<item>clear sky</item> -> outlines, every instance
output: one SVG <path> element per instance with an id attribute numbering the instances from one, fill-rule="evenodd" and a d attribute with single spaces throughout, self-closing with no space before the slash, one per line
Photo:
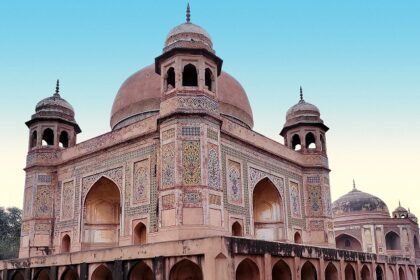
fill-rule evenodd
<path id="1" fill-rule="evenodd" d="M 359 189 L 380 196 L 392 211 L 401 199 L 401 204 L 420 216 L 420 181 L 417 173 L 420 166 L 420 1 L 356 0 L 349 1 L 325 0 L 279 1 L 205 1 L 191 0 L 192 22 L 202 26 L 211 34 L 216 52 L 224 61 L 223 68 L 240 81 L 248 94 L 254 114 L 255 130 L 280 142 L 278 134 L 282 127 L 287 109 L 298 101 L 298 88 L 302 84 L 305 99 L 319 107 L 324 121 L 331 128 L 326 137 L 330 162 L 333 200 L 351 190 L 353 177 Z M 109 119 L 112 103 L 118 88 L 127 77 L 139 69 L 152 63 L 162 50 L 164 39 L 171 28 L 185 20 L 186 1 L 163 0 L 155 1 L 93 1 L 28 1 L 0 1 L 0 136 L 0 206 L 22 206 L 23 196 L 25 155 L 27 151 L 28 130 L 24 124 L 33 113 L 37 102 L 53 93 L 56 79 L 60 78 L 62 96 L 72 104 L 76 111 L 76 118 L 83 131 L 78 140 L 82 141 L 109 131 Z"/>

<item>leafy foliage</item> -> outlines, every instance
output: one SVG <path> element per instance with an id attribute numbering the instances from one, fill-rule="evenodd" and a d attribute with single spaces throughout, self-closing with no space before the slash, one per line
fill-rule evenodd
<path id="1" fill-rule="evenodd" d="M 22 211 L 18 208 L 14 207 L 5 209 L 2 207 L 0 207 L 0 259 L 8 259 L 15 258 L 18 256 L 20 236 L 21 226 L 21 219 Z"/>

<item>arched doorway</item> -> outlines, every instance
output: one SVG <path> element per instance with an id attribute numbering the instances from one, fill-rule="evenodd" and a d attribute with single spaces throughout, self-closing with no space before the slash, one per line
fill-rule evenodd
<path id="1" fill-rule="evenodd" d="M 283 260 L 279 260 L 274 266 L 272 272 L 272 279 L 275 280 L 291 280 L 292 278 L 291 271 L 288 265 Z"/>
<path id="2" fill-rule="evenodd" d="M 49 274 L 49 270 L 47 269 L 43 269 L 37 273 L 35 279 L 38 280 L 48 280 L 50 279 Z"/>
<path id="3" fill-rule="evenodd" d="M 283 224 L 284 220 L 282 210 L 282 199 L 275 185 L 267 178 L 265 178 L 256 185 L 253 192 L 253 207 L 254 229 L 256 238 L 266 240 L 278 240 L 283 238 Z"/>
<path id="4" fill-rule="evenodd" d="M 400 250 L 401 248 L 400 242 L 400 238 L 398 234 L 392 231 L 391 231 L 387 233 L 385 237 L 386 243 L 386 249 L 389 250 Z"/>
<path id="5" fill-rule="evenodd" d="M 91 280 L 111 280 L 113 279 L 112 274 L 109 268 L 108 268 L 104 265 L 100 265 L 100 266 L 96 268 L 94 272 L 92 273 Z"/>
<path id="6" fill-rule="evenodd" d="M 347 265 L 345 269 L 345 280 L 355 280 L 356 278 L 356 276 L 355 271 L 352 265 L 351 264 L 347 264 Z"/>
<path id="7" fill-rule="evenodd" d="M 232 225 L 232 235 L 235 236 L 243 236 L 242 227 L 240 223 L 236 221 Z"/>
<path id="8" fill-rule="evenodd" d="M 316 269 L 312 263 L 308 261 L 302 266 L 301 273 L 301 280 L 317 280 L 317 273 Z"/>
<path id="9" fill-rule="evenodd" d="M 129 280 L 154 280 L 154 276 L 152 271 L 150 267 L 146 264 L 143 262 L 138 262 L 131 270 L 129 276 Z"/>
<path id="10" fill-rule="evenodd" d="M 138 223 L 134 229 L 134 244 L 137 245 L 141 245 L 146 243 L 147 231 L 146 227 L 142 222 Z"/>
<path id="11" fill-rule="evenodd" d="M 253 261 L 247 258 L 246 258 L 239 264 L 236 270 L 236 280 L 258 280 L 260 279 L 260 275 L 258 267 Z"/>
<path id="12" fill-rule="evenodd" d="M 23 276 L 22 272 L 18 271 L 16 272 L 15 272 L 11 279 L 14 280 L 24 280 L 24 276 Z"/>
<path id="13" fill-rule="evenodd" d="M 383 272 L 382 268 L 378 265 L 376 268 L 376 280 L 383 280 L 384 278 Z"/>
<path id="14" fill-rule="evenodd" d="M 186 279 L 191 280 L 203 280 L 203 276 L 201 268 L 196 264 L 190 260 L 184 259 L 173 266 L 170 272 L 170 276 L 169 279 L 172 280 L 182 280 Z"/>
<path id="15" fill-rule="evenodd" d="M 301 236 L 299 232 L 296 232 L 294 236 L 294 243 L 298 244 L 302 244 L 302 240 Z"/>
<path id="16" fill-rule="evenodd" d="M 71 239 L 70 239 L 69 235 L 66 234 L 62 239 L 61 246 L 61 253 L 65 253 L 70 252 Z"/>
<path id="17" fill-rule="evenodd" d="M 90 189 L 86 197 L 84 204 L 84 231 L 85 235 L 84 238 L 85 244 L 84 248 L 89 248 L 92 244 L 96 247 L 111 247 L 117 245 L 119 232 L 120 214 L 120 193 L 116 183 L 105 177 L 101 177 Z"/>
<path id="18" fill-rule="evenodd" d="M 361 274 L 361 280 L 371 280 L 371 277 L 369 268 L 365 265 L 362 267 Z"/>
<path id="19" fill-rule="evenodd" d="M 67 268 L 63 274 L 62 273 L 61 280 L 79 280 L 79 277 L 77 273 L 74 269 L 70 268 L 68 268 L 68 270 Z"/>
<path id="20" fill-rule="evenodd" d="M 404 271 L 402 267 L 399 267 L 398 272 L 399 276 L 399 280 L 406 280 L 405 272 Z"/>
<path id="21" fill-rule="evenodd" d="M 362 251 L 362 247 L 360 242 L 355 238 L 349 235 L 345 234 L 341 234 L 336 237 L 336 247 L 339 249 L 349 250 L 358 251 Z"/>
<path id="22" fill-rule="evenodd" d="M 329 263 L 326 268 L 325 271 L 325 280 L 335 280 L 339 279 L 338 272 L 336 267 L 333 263 Z"/>

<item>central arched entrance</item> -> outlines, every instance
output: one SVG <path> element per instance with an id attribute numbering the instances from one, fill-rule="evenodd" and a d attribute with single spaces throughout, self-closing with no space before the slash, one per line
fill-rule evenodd
<path id="1" fill-rule="evenodd" d="M 282 199 L 275 185 L 267 178 L 265 178 L 256 185 L 253 192 L 253 208 L 254 230 L 256 238 L 266 240 L 278 240 L 283 239 L 283 233 L 284 221 L 283 214 Z"/>
<path id="2" fill-rule="evenodd" d="M 86 197 L 84 204 L 84 241 L 83 248 L 85 249 L 101 247 L 112 247 L 118 244 L 120 218 L 120 193 L 116 183 L 105 177 L 101 177 L 90 189 Z"/>

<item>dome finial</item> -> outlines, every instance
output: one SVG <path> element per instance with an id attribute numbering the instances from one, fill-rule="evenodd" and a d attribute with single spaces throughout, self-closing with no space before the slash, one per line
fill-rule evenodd
<path id="1" fill-rule="evenodd" d="M 300 86 L 300 101 L 303 102 L 304 101 L 303 98 L 303 93 L 302 86 Z"/>
<path id="2" fill-rule="evenodd" d="M 54 96 L 59 96 L 59 79 L 57 79 L 56 83 L 56 87 L 55 91 Z"/>
<path id="3" fill-rule="evenodd" d="M 353 190 L 356 190 L 356 186 L 355 179 L 353 179 Z"/>
<path id="4" fill-rule="evenodd" d="M 189 23 L 190 21 L 191 14 L 190 11 L 190 6 L 188 1 L 187 5 L 186 14 L 186 22 Z"/>
<path id="5" fill-rule="evenodd" d="M 399 207 L 401 207 L 401 203 L 399 199 Z"/>

